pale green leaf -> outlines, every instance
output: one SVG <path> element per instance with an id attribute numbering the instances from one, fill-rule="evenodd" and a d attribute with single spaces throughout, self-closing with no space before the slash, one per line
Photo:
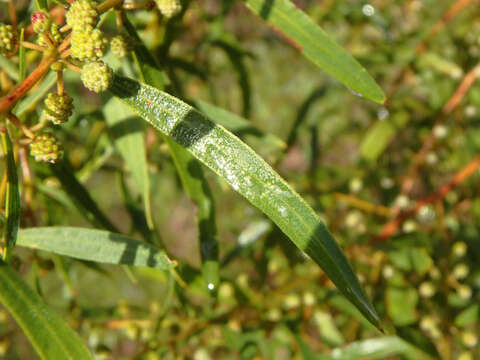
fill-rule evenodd
<path id="1" fill-rule="evenodd" d="M 100 230 L 83 228 L 67 227 L 36 227 L 38 228 L 23 229 L 19 232 L 18 245 L 34 249 L 47 251 L 66 256 L 78 259 L 100 263 L 130 265 L 135 266 L 151 267 L 159 269 L 169 269 L 175 266 L 175 262 L 168 258 L 165 252 L 139 240 L 116 233 Z"/>
<path id="2" fill-rule="evenodd" d="M 150 228 L 153 228 L 153 223 L 151 210 L 150 191 L 150 183 L 148 173 L 148 168 L 146 151 L 145 146 L 145 127 L 143 123 L 138 121 L 134 113 L 125 105 L 116 98 L 111 98 L 103 109 L 104 114 L 116 147 L 119 151 L 132 175 L 135 182 L 136 188 L 142 195 L 144 202 L 147 221 Z"/>
<path id="3" fill-rule="evenodd" d="M 289 0 L 243 0 L 253 12 L 285 34 L 301 51 L 303 55 L 336 79 L 343 83 L 356 93 L 374 101 L 381 103 L 385 102 L 385 95 L 381 89 L 362 66 L 341 47 L 337 44 L 317 25 L 302 11 Z"/>
<path id="4" fill-rule="evenodd" d="M 187 104 L 161 91 L 130 79 L 115 77 L 110 91 L 131 107 L 135 112 L 163 133 L 171 137 L 205 165 L 225 180 L 228 184 L 271 218 L 284 233 L 302 250 L 318 263 L 345 296 L 374 324 L 378 326 L 379 319 L 368 299 L 345 256 L 323 223 L 316 214 L 298 194 L 268 165 L 251 149 L 223 127 L 215 124 Z"/>
<path id="5" fill-rule="evenodd" d="M 6 223 L 3 229 L 3 235 L 5 247 L 3 255 L 3 259 L 7 261 L 9 260 L 11 251 L 12 251 L 15 245 L 20 221 L 21 209 L 20 193 L 19 188 L 17 170 L 13 150 L 13 146 L 6 126 L 2 126 L 1 135 L 2 144 L 6 162 L 5 166 L 7 179 L 6 183 L 5 198 L 5 221 Z"/>
<path id="6" fill-rule="evenodd" d="M 82 341 L 74 331 L 64 322 L 62 318 L 50 310 L 47 306 L 23 281 L 18 274 L 4 263 L 0 262 L 0 301 L 4 307 L 8 310 L 26 335 L 41 358 L 47 360 L 56 359 L 61 360 L 65 359 L 74 360 L 93 359 Z"/>

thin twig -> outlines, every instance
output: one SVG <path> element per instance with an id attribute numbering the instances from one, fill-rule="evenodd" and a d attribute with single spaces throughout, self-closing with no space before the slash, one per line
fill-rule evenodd
<path id="1" fill-rule="evenodd" d="M 433 132 L 436 126 L 443 122 L 445 118 L 453 112 L 460 103 L 480 75 L 480 61 L 473 69 L 466 74 L 457 88 L 454 93 L 444 106 L 440 115 L 436 120 L 429 135 L 424 141 L 421 148 L 414 157 L 406 176 L 402 184 L 402 194 L 409 193 L 413 186 L 419 168 L 423 162 L 425 157 L 433 147 L 436 141 L 436 138 Z"/>
<path id="2" fill-rule="evenodd" d="M 417 213 L 424 206 L 441 200 L 454 188 L 460 184 L 473 174 L 480 166 L 480 155 L 479 155 L 463 168 L 455 174 L 451 181 L 443 185 L 433 193 L 426 197 L 418 201 L 412 209 L 405 212 L 401 213 L 383 227 L 379 235 L 373 239 L 373 242 L 379 242 L 387 239 L 394 234 L 401 225 L 409 218 Z"/>
<path id="3" fill-rule="evenodd" d="M 23 40 L 20 44 L 24 47 L 30 49 L 42 52 L 46 50 L 47 48 L 44 47 L 30 42 L 24 41 Z"/>

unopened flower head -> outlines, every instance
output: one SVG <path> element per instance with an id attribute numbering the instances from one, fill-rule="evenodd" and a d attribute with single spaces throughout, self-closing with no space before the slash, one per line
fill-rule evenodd
<path id="1" fill-rule="evenodd" d="M 71 43 L 72 57 L 76 58 L 80 60 L 96 60 L 100 58 L 104 55 L 107 44 L 107 41 L 102 32 L 97 29 L 86 32 L 74 32 L 72 36 Z"/>
<path id="2" fill-rule="evenodd" d="M 41 10 L 34 12 L 31 17 L 31 21 L 34 32 L 38 34 L 43 33 L 49 30 L 51 26 L 52 22 L 50 14 L 45 11 Z"/>
<path id="3" fill-rule="evenodd" d="M 67 121 L 72 114 L 73 110 L 73 99 L 69 95 L 65 93 L 61 95 L 54 93 L 50 93 L 45 100 L 44 116 L 55 124 L 58 125 L 63 123 Z"/>
<path id="4" fill-rule="evenodd" d="M 73 32 L 87 32 L 93 30 L 97 22 L 98 17 L 98 13 L 96 9 L 96 2 L 89 0 L 77 0 L 71 4 L 69 9 L 66 15 L 66 23 L 72 27 Z"/>
<path id="5" fill-rule="evenodd" d="M 112 83 L 113 77 L 113 71 L 108 65 L 101 61 L 96 61 L 88 63 L 83 66 L 81 75 L 81 79 L 85 87 L 92 91 L 99 93 L 108 89 Z"/>
<path id="6" fill-rule="evenodd" d="M 40 162 L 44 162 L 55 163 L 61 158 L 63 154 L 63 150 L 61 146 L 53 135 L 49 133 L 41 133 L 43 134 L 36 135 L 33 140 L 30 144 L 30 154 L 34 157 L 36 161 Z"/>
<path id="7" fill-rule="evenodd" d="M 168 19 L 178 14 L 182 10 L 182 6 L 180 0 L 155 0 L 156 3 L 160 11 L 164 17 Z"/>

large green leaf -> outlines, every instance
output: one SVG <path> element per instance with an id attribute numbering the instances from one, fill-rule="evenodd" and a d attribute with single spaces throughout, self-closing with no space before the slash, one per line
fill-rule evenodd
<path id="1" fill-rule="evenodd" d="M 93 359 L 82 341 L 74 331 L 64 323 L 61 317 L 51 311 L 48 307 L 23 281 L 17 273 L 4 263 L 0 261 L 0 301 L 15 319 L 26 335 L 41 358 L 47 360 L 56 359 L 60 360 L 67 359 L 74 360 Z"/>
<path id="2" fill-rule="evenodd" d="M 3 150 L 5 157 L 6 164 L 5 164 L 7 180 L 6 184 L 5 207 L 5 225 L 3 231 L 3 235 L 5 246 L 3 256 L 4 260 L 8 261 L 11 251 L 15 245 L 20 221 L 21 209 L 20 195 L 17 172 L 13 151 L 13 146 L 6 126 L 2 126 L 0 133 L 2 142 Z"/>
<path id="3" fill-rule="evenodd" d="M 297 46 L 301 48 L 302 54 L 329 74 L 343 83 L 356 93 L 382 104 L 385 100 L 385 95 L 381 89 L 361 65 L 342 48 L 337 44 L 317 25 L 302 11 L 295 6 L 290 0 L 244 0 L 248 8 L 263 19 L 280 30 L 289 38 L 295 42 Z"/>
<path id="4" fill-rule="evenodd" d="M 169 269 L 175 266 L 175 262 L 169 259 L 164 252 L 150 245 L 130 237 L 119 234 L 101 230 L 83 228 L 67 227 L 38 227 L 36 228 L 24 229 L 19 232 L 18 245 L 35 249 L 47 251 L 62 255 L 84 260 L 102 263 L 151 267 L 161 269 Z"/>
<path id="5" fill-rule="evenodd" d="M 345 256 L 323 223 L 316 214 L 298 194 L 267 164 L 251 149 L 223 127 L 217 125 L 188 105 L 174 97 L 156 89 L 127 78 L 115 77 L 110 91 L 124 101 L 139 115 L 163 133 L 171 137 L 190 152 L 194 156 L 226 181 L 232 187 L 272 219 L 283 232 L 302 250 L 318 263 L 345 296 L 374 324 L 378 326 L 379 322 L 378 316 L 366 296 Z"/>

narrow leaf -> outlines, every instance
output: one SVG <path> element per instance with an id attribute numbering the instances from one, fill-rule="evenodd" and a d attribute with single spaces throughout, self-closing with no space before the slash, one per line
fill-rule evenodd
<path id="1" fill-rule="evenodd" d="M 132 175 L 137 189 L 142 195 L 145 206 L 145 213 L 149 227 L 153 229 L 153 223 L 151 210 L 150 191 L 150 183 L 148 173 L 148 168 L 146 151 L 145 146 L 144 124 L 138 121 L 135 114 L 126 106 L 116 98 L 111 98 L 103 109 L 104 115 L 115 144 Z"/>
<path id="2" fill-rule="evenodd" d="M 24 46 L 20 45 L 19 52 L 19 82 L 23 81 L 25 79 L 26 75 L 26 49 Z M 24 36 L 25 28 L 22 27 L 20 34 L 20 43 L 21 45 L 24 40 Z"/>
<path id="3" fill-rule="evenodd" d="M 9 77 L 18 82 L 19 78 L 19 75 L 17 65 L 14 63 L 9 59 L 1 55 L 0 56 L 0 68 L 6 72 Z"/>
<path id="4" fill-rule="evenodd" d="M 306 57 L 329 74 L 344 84 L 356 93 L 374 101 L 381 103 L 385 102 L 385 95 L 381 89 L 361 65 L 342 48 L 337 44 L 317 25 L 302 11 L 295 6 L 290 0 L 244 0 L 248 8 L 270 24 L 277 28 L 293 41 L 303 54 Z"/>
<path id="5" fill-rule="evenodd" d="M 175 267 L 175 262 L 169 259 L 164 251 L 136 239 L 116 233 L 100 230 L 70 227 L 38 227 L 36 228 L 24 229 L 20 231 L 19 236 L 18 245 L 34 249 L 48 251 L 58 254 L 83 260 L 109 264 L 117 264 L 150 267 L 160 269 L 169 269 Z"/>
<path id="6" fill-rule="evenodd" d="M 430 357 L 416 349 L 412 346 L 398 337 L 394 336 L 390 336 L 373 339 L 368 339 L 352 343 L 345 347 L 341 348 L 337 348 L 332 351 L 331 355 L 319 357 L 319 359 L 344 360 L 358 360 L 367 358 L 372 360 L 377 359 L 384 359 L 391 356 L 400 355 L 409 355 L 416 359 L 430 359 Z"/>
<path id="7" fill-rule="evenodd" d="M 257 137 L 264 141 L 267 144 L 271 145 L 277 149 L 284 150 L 286 147 L 286 143 L 282 140 L 274 135 L 263 132 L 257 128 L 249 121 L 233 113 L 206 102 L 202 101 L 196 101 L 195 104 L 198 109 L 218 124 L 224 127 L 239 137 L 243 137 L 243 135 L 252 135 Z"/>
<path id="8" fill-rule="evenodd" d="M 20 195 L 17 172 L 17 168 L 15 162 L 12 143 L 10 139 L 7 127 L 3 126 L 0 132 L 6 164 L 5 165 L 7 180 L 6 185 L 5 208 L 5 215 L 6 223 L 3 230 L 3 237 L 5 246 L 3 256 L 4 261 L 8 261 L 15 245 L 20 221 L 21 209 Z"/>
<path id="9" fill-rule="evenodd" d="M 24 282 L 17 273 L 4 263 L 0 262 L 0 301 L 15 319 L 26 335 L 41 358 L 46 360 L 55 359 L 68 359 L 72 360 L 93 359 L 82 341 L 74 331 L 65 323 L 61 317 L 51 311 L 47 306 Z"/>
<path id="10" fill-rule="evenodd" d="M 168 146 L 184 188 L 190 198 L 195 204 L 197 208 L 196 218 L 199 237 L 203 276 L 208 290 L 216 290 L 219 283 L 219 268 L 217 235 L 213 197 L 200 165 L 197 160 L 182 147 L 170 139 L 164 133 L 164 138 Z M 157 65 L 150 53 L 143 44 L 137 33 L 128 21 L 127 29 L 129 33 L 136 40 L 137 44 L 133 52 L 135 57 L 140 74 L 144 82 L 158 89 L 162 89 L 165 85 Z"/>
<path id="11" fill-rule="evenodd" d="M 71 197 L 75 204 L 91 223 L 99 227 L 102 227 L 113 232 L 118 232 L 115 227 L 101 210 L 85 188 L 77 179 L 70 165 L 66 159 L 64 159 L 58 163 L 51 165 L 51 169 L 55 176 L 58 178 L 67 194 Z"/>
<path id="12" fill-rule="evenodd" d="M 283 232 L 302 250 L 318 263 L 345 296 L 374 324 L 378 326 L 379 319 L 363 290 L 345 256 L 323 223 L 315 213 L 296 192 L 267 164 L 251 149 L 232 134 L 222 127 L 210 121 L 193 108 L 168 94 L 130 79 L 115 77 L 110 91 L 120 98 L 142 117 L 160 131 L 171 137 L 190 152 L 195 157 L 221 177 L 237 191 L 272 219 Z"/>
<path id="13" fill-rule="evenodd" d="M 197 208 L 196 217 L 198 227 L 203 276 L 209 290 L 217 289 L 219 282 L 219 268 L 218 251 L 217 230 L 216 226 L 214 202 L 212 194 L 204 176 L 202 167 L 198 161 L 188 152 L 184 148 L 167 136 L 165 136 L 165 140 L 170 148 L 172 157 L 184 188 L 190 198 L 195 204 Z"/>

